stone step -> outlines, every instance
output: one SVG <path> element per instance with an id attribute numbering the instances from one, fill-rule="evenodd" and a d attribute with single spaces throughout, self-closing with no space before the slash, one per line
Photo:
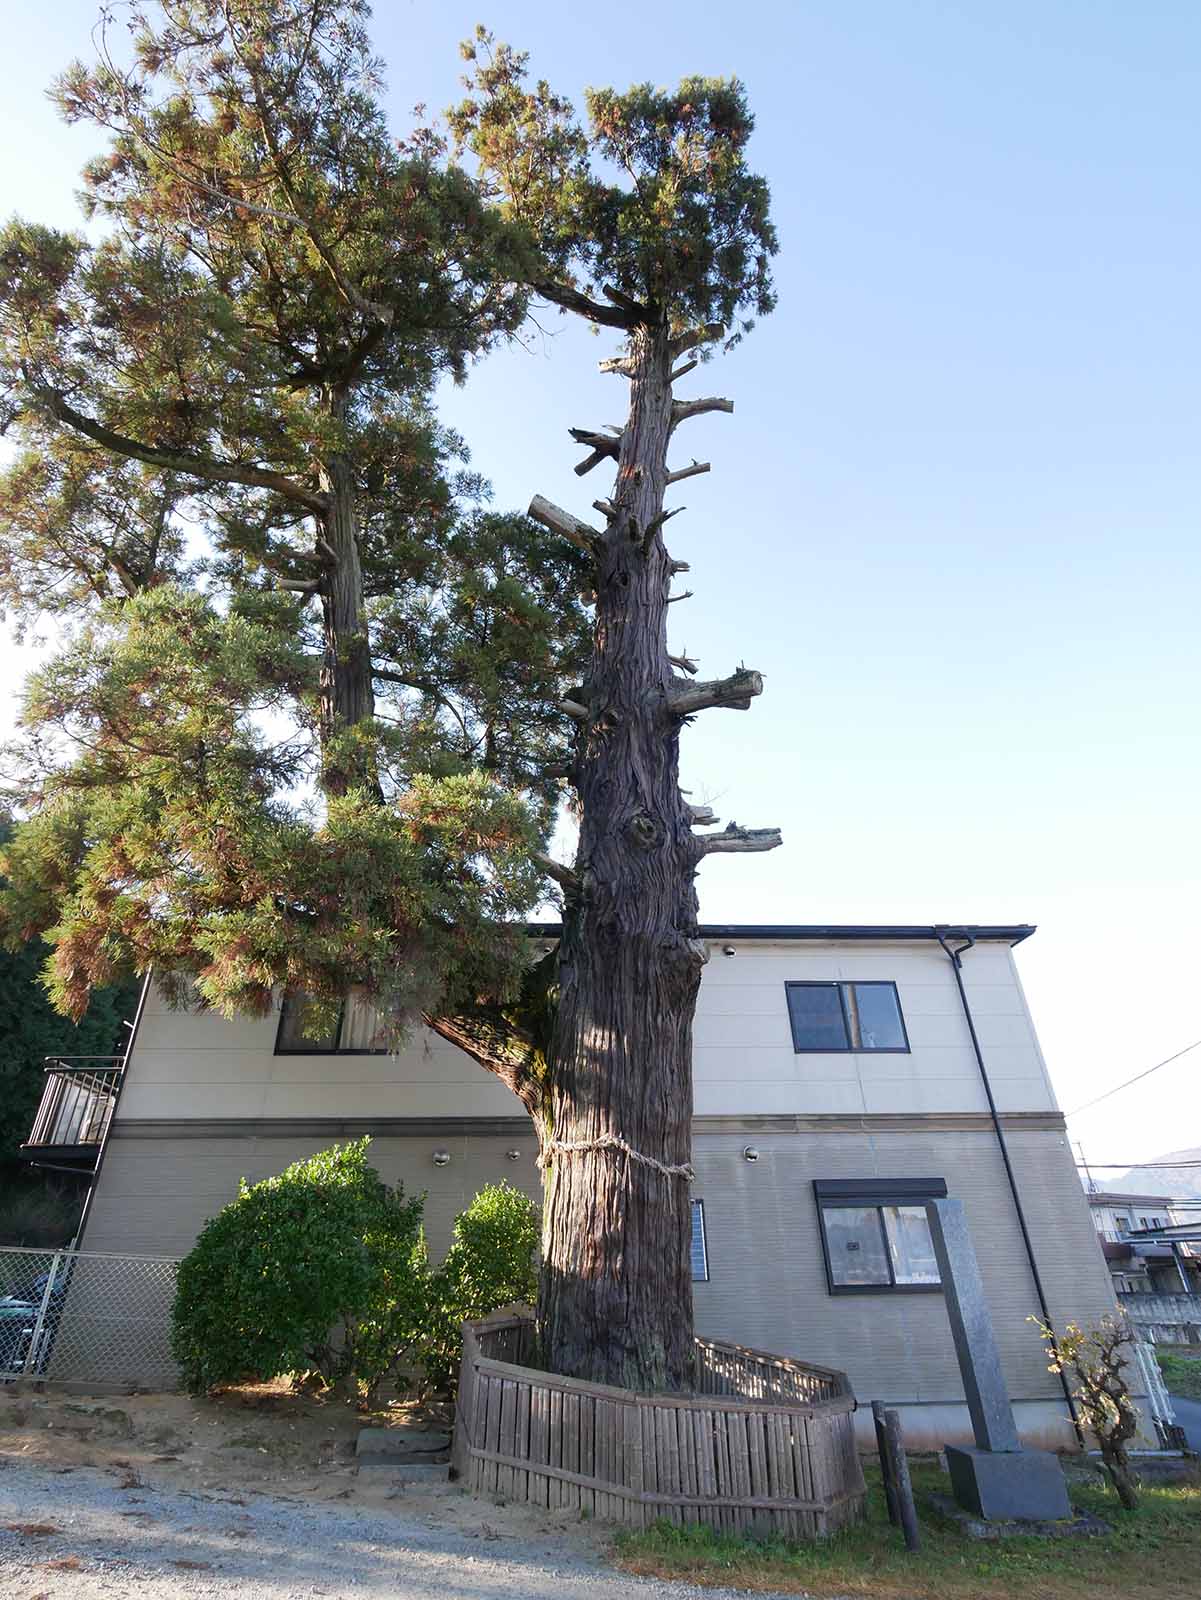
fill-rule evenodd
<path id="1" fill-rule="evenodd" d="M 450 1437 L 445 1431 L 405 1426 L 365 1428 L 359 1431 L 356 1447 L 356 1456 L 360 1467 L 442 1464 L 449 1461 Z"/>

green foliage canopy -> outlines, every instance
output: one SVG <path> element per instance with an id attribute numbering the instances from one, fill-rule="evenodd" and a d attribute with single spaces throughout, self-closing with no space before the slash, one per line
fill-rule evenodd
<path id="1" fill-rule="evenodd" d="M 274 985 L 302 986 L 328 1009 L 355 983 L 396 1017 L 512 995 L 521 966 L 520 941 L 506 928 L 535 905 L 541 884 L 530 854 L 551 824 L 566 726 L 558 704 L 585 647 L 584 555 L 518 519 L 485 511 L 461 442 L 433 414 L 433 389 L 521 325 L 532 258 L 529 237 L 420 140 L 397 143 L 386 128 L 362 0 L 177 0 L 136 16 L 128 63 L 99 34 L 99 60 L 70 67 L 55 88 L 64 117 L 99 128 L 108 146 L 85 170 L 85 207 L 100 229 L 86 238 L 15 219 L 0 234 L 0 409 L 20 452 L 0 484 L 0 597 L 19 627 L 49 612 L 71 637 L 68 651 L 34 678 L 24 707 L 25 740 L 8 765 L 23 814 L 0 920 L 9 943 L 43 934 L 55 950 L 49 981 L 56 1003 L 78 1017 L 93 987 L 151 962 L 193 976 L 203 999 L 225 1010 L 263 1009 Z"/>
<path id="2" fill-rule="evenodd" d="M 740 80 L 690 76 L 669 92 L 641 83 L 627 92 L 596 88 L 586 93 L 587 128 L 580 124 L 570 103 L 544 82 L 527 80 L 528 56 L 496 41 L 482 26 L 462 50 L 471 67 L 467 97 L 448 115 L 457 146 L 471 150 L 501 215 L 525 228 L 542 261 L 536 291 L 556 303 L 606 325 L 630 327 L 632 314 L 666 315 L 673 335 L 706 328 L 731 345 L 775 304 L 769 260 L 778 250 L 767 181 L 746 167 L 745 152 L 754 124 Z"/>

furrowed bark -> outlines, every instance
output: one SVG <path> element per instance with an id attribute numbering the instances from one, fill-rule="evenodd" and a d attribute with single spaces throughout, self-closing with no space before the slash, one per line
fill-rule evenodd
<path id="1" fill-rule="evenodd" d="M 618 470 L 608 525 L 597 549 L 595 649 L 580 698 L 587 703 L 573 775 L 580 803 L 580 843 L 574 871 L 580 891 L 566 896 L 559 968 L 559 1000 L 546 1103 L 544 1258 L 538 1309 L 544 1357 L 552 1371 L 643 1390 L 687 1388 L 692 1368 L 689 1183 L 682 1173 L 690 1157 L 692 1018 L 705 950 L 697 934 L 692 816 L 678 786 L 679 717 L 674 714 L 665 622 L 672 565 L 662 542 L 662 514 L 672 420 L 671 343 L 666 326 L 635 327 L 624 359 L 630 375 L 630 412 L 617 446 Z M 598 1141 L 621 1140 L 644 1161 Z"/>
<path id="2" fill-rule="evenodd" d="M 343 456 L 333 455 L 321 468 L 321 485 L 327 499 L 322 536 L 325 571 L 321 587 L 324 646 L 319 679 L 320 729 L 324 761 L 323 785 L 329 794 L 342 794 L 357 782 L 375 783 L 374 769 L 364 770 L 361 759 L 342 754 L 336 742 L 336 735 L 375 715 L 374 686 L 364 589 L 358 543 L 355 487 L 351 466 Z"/>

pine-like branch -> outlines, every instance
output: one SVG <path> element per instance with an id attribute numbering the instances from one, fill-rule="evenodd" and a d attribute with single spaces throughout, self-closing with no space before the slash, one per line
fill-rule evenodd
<path id="1" fill-rule="evenodd" d="M 724 336 L 726 330 L 723 324 L 712 323 L 696 327 L 673 339 L 670 344 L 671 356 L 675 359 L 687 352 L 718 341 Z"/>
<path id="2" fill-rule="evenodd" d="M 571 311 L 599 324 L 628 330 L 634 326 L 636 319 L 617 306 L 605 306 L 592 300 L 572 287 L 544 280 L 532 286 L 536 294 L 565 310 Z"/>
<path id="3" fill-rule="evenodd" d="M 496 1010 L 482 1009 L 468 1016 L 423 1015 L 423 1021 L 432 1032 L 455 1046 L 503 1082 L 525 1106 L 532 1116 L 538 1116 L 543 1100 L 543 1082 L 536 1069 L 540 1056 L 531 1037 Z"/>
<path id="4" fill-rule="evenodd" d="M 265 469 L 233 463 L 170 448 L 148 445 L 109 428 L 75 409 L 60 393 L 43 385 L 34 385 L 34 392 L 55 419 L 118 454 L 154 466 L 211 482 L 233 483 L 270 490 L 318 515 L 323 515 L 328 507 L 328 499 L 324 494 L 306 489 L 284 474 Z"/>

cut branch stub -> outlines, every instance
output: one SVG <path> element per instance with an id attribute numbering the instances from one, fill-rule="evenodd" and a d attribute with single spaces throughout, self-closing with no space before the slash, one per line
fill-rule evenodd
<path id="1" fill-rule="evenodd" d="M 717 853 L 762 853 L 778 847 L 782 844 L 781 830 L 777 828 L 748 829 L 732 822 L 719 834 L 697 836 L 696 843 L 699 855 L 704 856 Z"/>
<path id="2" fill-rule="evenodd" d="M 669 485 L 697 475 L 708 473 L 711 469 L 711 464 L 707 462 L 701 463 L 694 459 L 689 467 L 668 473 L 665 483 Z"/>
<path id="3" fill-rule="evenodd" d="M 708 708 L 748 709 L 752 698 L 763 692 L 763 677 L 759 672 L 743 668 L 724 679 L 690 683 L 674 680 L 668 692 L 669 705 L 673 714 L 683 716 Z"/>
<path id="4" fill-rule="evenodd" d="M 688 401 L 672 401 L 672 429 L 689 418 L 715 412 L 732 414 L 734 410 L 733 401 L 719 397 L 704 397 Z"/>
<path id="5" fill-rule="evenodd" d="M 589 472 L 603 460 L 609 458 L 617 461 L 619 455 L 621 440 L 621 433 L 600 432 L 581 428 L 569 428 L 569 434 L 578 443 L 589 447 L 591 453 L 573 469 L 577 475 L 582 476 Z"/>
<path id="6" fill-rule="evenodd" d="M 707 805 L 698 806 L 688 805 L 687 808 L 692 826 L 716 824 L 719 820 L 711 807 Z"/>
<path id="7" fill-rule="evenodd" d="M 539 868 L 561 886 L 566 892 L 574 894 L 580 890 L 580 879 L 572 869 L 541 852 L 533 852 L 532 859 Z"/>
<path id="8" fill-rule="evenodd" d="M 535 495 L 528 506 L 528 514 L 532 519 L 565 538 L 591 556 L 595 557 L 603 536 L 594 528 L 540 495 Z"/>
<path id="9" fill-rule="evenodd" d="M 669 374 L 669 382 L 674 383 L 697 368 L 699 362 L 696 358 L 688 360 Z"/>
<path id="10" fill-rule="evenodd" d="M 568 699 L 564 699 L 559 702 L 560 711 L 579 722 L 587 722 L 589 718 L 588 708 L 578 702 Z"/>

